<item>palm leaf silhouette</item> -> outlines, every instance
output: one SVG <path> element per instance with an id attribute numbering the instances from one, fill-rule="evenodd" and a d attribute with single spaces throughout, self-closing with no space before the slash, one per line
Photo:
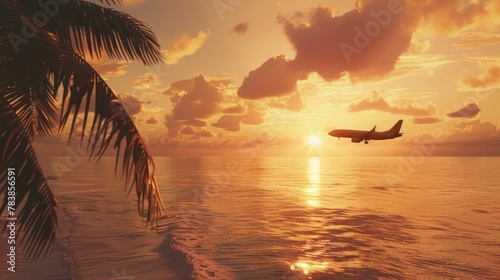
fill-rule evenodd
<path id="1" fill-rule="evenodd" d="M 124 13 L 86 1 L 74 0 L 62 5 L 45 26 L 38 26 L 35 35 L 28 38 L 15 37 L 23 43 L 13 44 L 12 33 L 20 37 L 27 22 L 37 22 L 32 16 L 40 9 L 36 1 L 20 0 L 0 0 L 0 124 L 0 175 L 2 199 L 0 212 L 5 212 L 7 205 L 7 168 L 16 168 L 16 203 L 20 237 L 28 257 L 34 259 L 47 254 L 53 246 L 57 232 L 56 200 L 50 190 L 32 147 L 32 142 L 35 138 L 53 133 L 59 128 L 60 133 L 70 121 L 70 139 L 78 114 L 84 114 L 84 132 L 93 99 L 95 110 L 92 117 L 90 132 L 86 143 L 91 156 L 99 159 L 111 143 L 117 153 L 115 167 L 118 168 L 120 155 L 122 155 L 122 171 L 130 188 L 129 192 L 135 190 L 138 201 L 138 210 L 141 215 L 146 212 L 146 224 L 156 222 L 164 208 L 154 176 L 155 169 L 152 157 L 148 152 L 141 136 L 115 94 L 102 78 L 82 56 L 86 50 L 93 56 L 100 57 L 104 54 L 112 58 L 139 60 L 148 65 L 161 62 L 160 47 L 154 34 L 145 24 Z M 102 0 L 101 3 L 116 4 L 122 1 Z M 58 113 L 58 101 L 62 107 Z M 82 132 L 81 142 L 86 138 Z"/>

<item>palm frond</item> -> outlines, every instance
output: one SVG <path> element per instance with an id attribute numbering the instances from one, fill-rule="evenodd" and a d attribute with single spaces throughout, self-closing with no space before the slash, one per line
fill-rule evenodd
<path id="1" fill-rule="evenodd" d="M 93 57 L 101 58 L 104 53 L 111 58 L 130 60 L 139 60 L 148 65 L 156 64 L 162 61 L 161 49 L 156 36 L 146 24 L 125 13 L 82 0 L 74 0 L 60 6 L 60 10 L 49 22 L 48 27 L 63 43 L 74 48 L 79 54 L 84 55 L 86 50 Z"/>
<path id="2" fill-rule="evenodd" d="M 75 68 L 76 61 L 72 52 L 65 48 L 45 29 L 39 28 L 35 36 L 25 43 L 15 46 L 10 44 L 8 40 L 2 40 L 0 47 L 0 74 L 2 78 L 0 82 L 0 90 L 23 124 L 29 137 L 46 136 L 55 130 L 57 111 L 56 103 L 57 85 L 60 81 L 60 76 L 65 74 L 62 69 Z M 23 34 L 22 30 L 25 25 L 23 18 L 30 18 L 32 12 L 12 1 L 1 0 L 2 8 L 0 12 L 3 26 L 0 30 L 0 37 L 5 38 L 14 34 Z"/>
<path id="3" fill-rule="evenodd" d="M 123 154 L 122 170 L 131 191 L 135 189 L 138 200 L 138 209 L 140 213 L 147 211 L 147 223 L 156 221 L 164 208 L 154 176 L 155 169 L 153 161 L 137 129 L 112 90 L 86 61 L 74 51 L 75 44 L 83 47 L 83 40 L 96 55 L 105 52 L 112 57 L 138 59 L 147 64 L 160 61 L 159 48 L 155 35 L 145 25 L 125 14 L 79 0 L 69 1 L 67 10 L 61 9 L 59 14 L 47 26 L 39 27 L 36 36 L 29 38 L 29 42 L 14 48 L 7 38 L 10 33 L 22 34 L 23 18 L 31 20 L 36 9 L 32 7 L 37 1 L 20 0 L 16 1 L 0 0 L 0 78 L 0 150 L 0 162 L 1 172 L 14 167 L 19 178 L 16 199 L 21 236 L 29 257 L 36 258 L 47 253 L 52 247 L 56 235 L 57 221 L 55 208 L 57 204 L 42 173 L 31 144 L 33 137 L 49 134 L 54 129 L 57 93 L 62 88 L 62 105 L 59 126 L 62 131 L 72 114 L 70 136 L 73 131 L 77 115 L 83 110 L 85 124 L 89 115 L 91 97 L 95 96 L 95 109 L 87 145 L 92 156 L 100 158 L 111 143 L 117 151 L 115 170 L 118 166 L 119 156 Z M 6 192 L 6 173 L 0 173 L 0 192 Z M 7 197 L 3 195 L 0 212 L 6 209 Z M 111 27 L 104 21 L 105 14 L 112 20 Z M 121 2 L 102 0 L 110 3 Z M 89 14 L 98 13 L 97 17 Z"/>
<path id="4" fill-rule="evenodd" d="M 0 159 L 0 181 L 4 183 L 0 187 L 0 191 L 3 195 L 0 210 L 0 214 L 8 208 L 7 186 L 8 188 L 7 172 L 8 168 L 15 168 L 15 174 L 16 224 L 21 242 L 28 258 L 35 259 L 45 255 L 50 251 L 55 240 L 57 231 L 57 219 L 56 212 L 57 202 L 49 188 L 38 162 L 23 124 L 19 119 L 12 108 L 4 98 L 0 96 L 0 123 L 0 146 L 3 150 Z M 2 232 L 6 229 L 7 224 L 3 227 Z"/>
<path id="5" fill-rule="evenodd" d="M 81 69 L 85 69 L 62 82 L 63 92 L 62 101 L 64 105 L 61 111 L 61 128 L 65 127 L 71 116 L 70 137 L 74 130 L 76 120 L 79 114 L 83 112 L 83 124 L 81 141 L 83 141 L 90 108 L 90 103 L 94 94 L 95 110 L 88 138 L 88 148 L 91 156 L 99 159 L 111 144 L 116 151 L 115 172 L 118 166 L 118 161 L 123 147 L 123 156 L 122 173 L 125 177 L 126 184 L 130 184 L 130 190 L 135 189 L 138 200 L 138 210 L 140 214 L 147 211 L 147 222 L 156 222 L 164 209 L 164 205 L 160 196 L 158 187 L 154 177 L 155 169 L 154 163 L 138 130 L 115 94 L 102 78 L 84 59 L 80 57 Z"/>
<path id="6" fill-rule="evenodd" d="M 122 0 L 99 0 L 99 2 L 104 3 L 106 3 L 108 5 L 114 5 L 121 4 Z"/>

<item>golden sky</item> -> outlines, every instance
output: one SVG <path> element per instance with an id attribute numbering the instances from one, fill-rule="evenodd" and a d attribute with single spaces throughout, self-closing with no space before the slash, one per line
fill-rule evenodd
<path id="1" fill-rule="evenodd" d="M 121 97 L 125 107 L 134 118 L 154 155 L 218 155 L 225 156 L 272 155 L 295 156 L 342 156 L 407 155 L 415 153 L 430 155 L 500 155 L 500 1 L 486 0 L 427 0 L 295 1 L 243 0 L 191 1 L 129 0 L 116 7 L 147 23 L 157 35 L 165 54 L 164 64 L 147 68 L 138 62 L 88 59 Z M 403 119 L 403 137 L 393 140 L 373 141 L 368 145 L 353 143 L 348 139 L 337 140 L 326 133 L 335 128 L 370 130 L 376 124 L 378 132 L 388 129 L 399 119 Z M 51 144 L 55 139 L 39 139 L 39 145 Z"/>

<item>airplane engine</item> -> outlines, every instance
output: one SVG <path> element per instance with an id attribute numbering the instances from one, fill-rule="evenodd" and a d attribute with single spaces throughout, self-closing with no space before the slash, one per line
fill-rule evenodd
<path id="1" fill-rule="evenodd" d="M 351 138 L 351 142 L 358 143 L 360 143 L 362 140 L 358 138 Z"/>

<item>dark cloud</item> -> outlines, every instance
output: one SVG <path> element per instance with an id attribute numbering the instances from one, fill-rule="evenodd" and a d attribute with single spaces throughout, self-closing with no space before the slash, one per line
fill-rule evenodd
<path id="1" fill-rule="evenodd" d="M 177 120 L 204 119 L 211 117 L 218 112 L 218 103 L 222 101 L 223 97 L 220 91 L 206 80 L 204 76 L 200 75 L 195 78 L 191 89 L 188 91 L 177 100 L 171 99 L 174 107 L 172 111 L 173 117 Z"/>
<path id="2" fill-rule="evenodd" d="M 363 79 L 383 76 L 393 70 L 400 55 L 410 48 L 412 35 L 418 27 L 419 19 L 412 4 L 408 1 L 395 1 L 361 0 L 358 8 L 339 16 L 334 16 L 331 9 L 324 7 L 317 8 L 308 15 L 303 14 L 297 17 L 289 19 L 281 18 L 286 34 L 297 53 L 293 63 L 296 68 L 309 72 L 316 72 L 327 81 L 339 79 L 345 73 L 349 73 L 350 77 Z"/>
<path id="3" fill-rule="evenodd" d="M 169 87 L 162 93 L 169 96 L 172 98 L 174 96 L 179 95 L 179 99 L 181 94 L 184 94 L 192 90 L 192 88 L 194 84 L 194 78 L 192 79 L 180 80 L 173 83 L 169 85 Z M 178 101 L 177 99 L 176 102 L 172 101 L 172 102 L 177 103 Z"/>
<path id="4" fill-rule="evenodd" d="M 203 120 L 191 119 L 190 120 L 179 122 L 182 123 L 184 125 L 186 125 L 198 127 L 203 127 L 207 125 L 207 122 Z"/>
<path id="5" fill-rule="evenodd" d="M 223 113 L 228 114 L 243 114 L 245 112 L 245 108 L 241 104 L 237 104 L 237 105 L 226 108 L 222 111 Z"/>
<path id="6" fill-rule="evenodd" d="M 119 99 L 126 112 L 130 115 L 135 115 L 142 111 L 142 102 L 135 96 L 129 94 L 123 93 L 121 93 L 117 95 Z"/>
<path id="7" fill-rule="evenodd" d="M 181 128 L 181 124 L 177 121 L 175 119 L 172 115 L 173 114 L 167 114 L 165 117 L 165 124 L 168 130 L 167 135 L 168 136 L 172 138 L 175 138 L 178 134 L 178 133 Z"/>
<path id="8" fill-rule="evenodd" d="M 229 131 L 235 132 L 241 130 L 241 123 L 243 118 L 242 116 L 226 115 L 222 115 L 216 122 L 212 123 L 212 126 L 224 129 L 224 130 Z"/>
<path id="9" fill-rule="evenodd" d="M 146 120 L 146 124 L 158 124 L 158 120 L 154 117 L 153 116 L 151 117 L 150 118 Z"/>
<path id="10" fill-rule="evenodd" d="M 437 116 L 432 116 L 428 117 L 414 117 L 411 121 L 415 124 L 433 124 L 443 122 L 443 120 L 441 117 Z"/>
<path id="11" fill-rule="evenodd" d="M 263 123 L 263 114 L 255 110 L 255 108 L 251 108 L 247 114 L 243 115 L 224 115 L 219 118 L 216 122 L 212 123 L 212 126 L 224 129 L 224 130 L 233 132 L 241 130 L 241 124 L 252 125 L 258 125 Z"/>
<path id="12" fill-rule="evenodd" d="M 475 103 L 469 103 L 464 107 L 452 112 L 448 113 L 447 117 L 456 118 L 473 118 L 477 116 L 481 110 L 480 110 L 478 105 Z"/>
<path id="13" fill-rule="evenodd" d="M 173 106 L 172 113 L 165 116 L 165 124 L 168 130 L 168 136 L 172 138 L 177 137 L 179 133 L 193 135 L 194 138 L 209 138 L 214 136 L 209 130 L 199 130 L 199 128 L 206 127 L 208 121 L 215 127 L 221 128 L 227 131 L 241 131 L 241 124 L 255 125 L 263 123 L 262 109 L 257 107 L 250 101 L 244 102 L 238 101 L 238 97 L 228 92 L 227 90 L 230 84 L 230 77 L 223 75 L 208 80 L 202 74 L 192 79 L 178 81 L 172 84 L 162 93 L 169 96 Z"/>
<path id="14" fill-rule="evenodd" d="M 348 112 L 357 112 L 369 110 L 374 110 L 396 114 L 400 114 L 416 116 L 430 116 L 436 114 L 436 108 L 430 104 L 423 108 L 417 107 L 411 103 L 406 104 L 402 106 L 390 105 L 384 98 L 379 96 L 378 92 L 373 92 L 371 97 L 362 100 L 355 104 L 351 104 L 348 108 Z"/>
<path id="15" fill-rule="evenodd" d="M 193 128 L 189 126 L 187 126 L 183 127 L 179 132 L 182 134 L 187 135 L 192 135 L 196 133 L 196 132 Z"/>
<path id="16" fill-rule="evenodd" d="M 308 12 L 298 12 L 291 16 L 280 16 L 279 20 L 283 26 L 285 32 L 296 53 L 291 61 L 282 56 L 270 59 L 257 69 L 249 73 L 238 93 L 240 97 L 250 99 L 281 96 L 294 93 L 297 80 L 301 80 L 316 71 L 325 81 L 334 81 L 346 76 L 352 81 L 356 81 L 381 78 L 392 72 L 402 54 L 419 49 L 412 40 L 416 31 L 422 26 L 430 27 L 451 36 L 457 31 L 465 29 L 489 18 L 496 18 L 500 13 L 496 1 L 471 1 L 453 0 L 447 1 L 425 0 L 421 1 L 399 0 L 359 0 L 355 9 L 344 14 L 335 15 L 331 9 L 326 7 L 318 7 Z M 495 75 L 487 76 L 482 80 L 469 79 L 468 82 L 478 87 L 496 80 Z"/>
<path id="17" fill-rule="evenodd" d="M 292 67 L 290 61 L 285 56 L 281 55 L 269 59 L 258 68 L 249 73 L 238 90 L 238 96 L 247 99 L 259 99 L 269 97 L 278 97 L 294 93 L 297 89 L 297 81 L 300 79 L 305 79 L 306 75 L 302 71 L 298 71 Z"/>
<path id="18" fill-rule="evenodd" d="M 247 22 L 241 22 L 234 26 L 231 30 L 231 32 L 239 36 L 245 35 L 248 30 L 249 26 L 249 23 Z"/>
<path id="19" fill-rule="evenodd" d="M 196 136 L 197 134 L 199 137 L 206 138 L 210 138 L 215 136 L 215 135 L 212 131 L 206 130 L 202 130 L 198 132 L 197 132 Z"/>

